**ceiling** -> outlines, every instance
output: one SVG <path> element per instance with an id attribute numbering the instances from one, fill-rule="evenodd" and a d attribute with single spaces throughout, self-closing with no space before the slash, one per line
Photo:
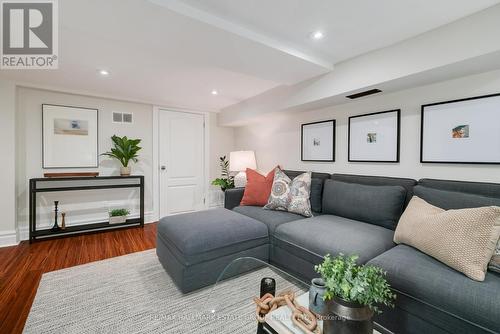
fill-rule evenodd
<path id="1" fill-rule="evenodd" d="M 314 1 L 298 0 L 183 0 L 90 0 L 82 1 L 60 0 L 59 70 L 1 70 L 0 77 L 15 80 L 23 84 L 152 103 L 166 106 L 199 110 L 216 111 L 281 85 L 289 85 L 330 72 L 338 61 L 388 45 L 421 33 L 500 2 L 491 0 L 460 1 L 454 0 L 434 0 L 431 6 L 421 6 L 422 0 L 386 0 L 372 1 L 350 0 L 338 1 L 318 0 Z M 314 29 L 322 29 L 326 35 L 324 40 L 312 42 L 307 36 Z M 100 77 L 98 69 L 109 69 L 110 77 Z M 210 93 L 215 89 L 220 93 L 215 96 Z"/>

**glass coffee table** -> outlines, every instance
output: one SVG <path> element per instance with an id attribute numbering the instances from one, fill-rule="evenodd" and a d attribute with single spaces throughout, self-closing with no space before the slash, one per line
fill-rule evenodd
<path id="1" fill-rule="evenodd" d="M 284 305 L 270 312 L 261 318 L 262 322 L 257 322 L 257 306 L 254 299 L 259 298 L 274 287 L 273 295 L 282 293 L 293 294 L 299 305 L 308 308 L 308 293 L 310 284 L 285 272 L 278 268 L 256 258 L 244 257 L 232 261 L 223 271 L 208 295 L 208 300 L 204 303 L 205 323 L 204 327 L 208 333 L 297 334 L 304 334 L 302 330 L 292 322 L 292 312 L 288 306 Z M 378 331 L 374 330 L 374 333 L 390 333 L 378 325 L 374 324 Z M 316 333 L 321 333 L 322 323 L 318 320 L 318 329 Z"/>

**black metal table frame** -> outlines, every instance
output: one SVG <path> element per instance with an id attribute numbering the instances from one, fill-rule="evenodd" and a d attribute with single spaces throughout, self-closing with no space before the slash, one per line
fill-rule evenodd
<path id="1" fill-rule="evenodd" d="M 140 175 L 135 176 L 108 176 L 86 177 L 43 178 L 35 178 L 29 180 L 29 239 L 30 243 L 39 238 L 47 239 L 53 237 L 60 237 L 64 235 L 73 235 L 126 227 L 137 226 L 144 227 L 144 176 Z M 103 222 L 70 226 L 63 230 L 59 230 L 55 231 L 51 229 L 36 230 L 36 211 L 37 193 L 48 192 L 73 191 L 86 190 L 111 189 L 115 189 L 118 188 L 140 188 L 140 218 L 128 219 L 125 223 L 117 224 L 109 224 L 109 222 Z M 123 184 L 118 183 L 114 184 L 98 185 L 94 184 L 62 187 L 57 187 L 37 188 L 37 182 L 68 181 L 84 181 L 107 180 L 129 180 L 131 179 L 139 179 L 138 183 Z"/>

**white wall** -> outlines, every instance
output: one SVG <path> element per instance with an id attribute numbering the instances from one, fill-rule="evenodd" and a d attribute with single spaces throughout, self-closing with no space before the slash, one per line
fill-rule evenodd
<path id="1" fill-rule="evenodd" d="M 423 104 L 500 92 L 500 70 L 440 83 L 372 97 L 329 108 L 299 113 L 284 113 L 272 116 L 261 117 L 257 123 L 235 129 L 235 137 L 236 149 L 244 150 L 248 149 L 255 150 L 258 162 L 258 168 L 266 172 L 278 164 L 288 169 L 320 171 L 331 173 L 342 173 L 420 178 L 424 177 L 463 180 L 500 182 L 500 166 L 494 165 L 421 164 L 419 160 L 420 146 L 420 111 Z M 349 116 L 399 108 L 402 110 L 401 138 L 401 162 L 392 164 L 382 163 L 347 163 L 347 122 Z M 313 163 L 300 161 L 300 124 L 327 119 L 337 119 L 336 136 L 336 163 Z"/>
<path id="2" fill-rule="evenodd" d="M 15 212 L 15 145 L 15 83 L 0 80 L 0 143 L 2 143 L 0 183 L 0 212 L 2 216 L 0 220 L 0 246 L 5 245 L 11 245 L 16 243 Z"/>
<path id="3" fill-rule="evenodd" d="M 28 228 L 28 179 L 42 176 L 46 170 L 42 169 L 42 155 L 41 140 L 42 136 L 41 105 L 45 103 L 93 108 L 99 109 L 99 152 L 105 152 L 111 148 L 111 135 L 127 136 L 142 139 L 139 163 L 132 165 L 133 173 L 145 175 L 145 205 L 146 221 L 154 221 L 158 219 L 158 205 L 154 202 L 153 167 L 153 105 L 144 104 L 37 89 L 17 87 L 17 106 L 16 129 L 17 148 L 16 167 L 18 173 L 16 177 L 17 215 L 17 223 L 22 239 L 26 239 Z M 53 200 L 60 200 L 60 210 L 68 212 L 67 217 L 68 224 L 79 224 L 105 219 L 109 207 L 124 205 L 131 209 L 133 215 L 138 213 L 138 190 L 114 189 L 88 193 L 82 192 L 54 193 L 38 195 L 38 226 L 49 226 L 53 223 Z M 209 175 L 211 180 L 218 175 L 218 157 L 232 151 L 233 139 L 233 128 L 221 128 L 216 125 L 216 118 L 214 114 L 208 114 L 209 123 L 207 127 L 210 135 L 209 158 Z M 99 171 L 101 175 L 119 175 L 119 162 L 101 156 L 99 169 L 88 169 L 88 171 Z M 112 122 L 112 111 L 133 112 L 134 124 L 117 124 Z M 214 191 L 212 202 L 218 203 L 218 192 Z M 70 170 L 47 170 L 51 171 L 72 171 Z M 11 198 L 15 198 L 13 192 Z"/>

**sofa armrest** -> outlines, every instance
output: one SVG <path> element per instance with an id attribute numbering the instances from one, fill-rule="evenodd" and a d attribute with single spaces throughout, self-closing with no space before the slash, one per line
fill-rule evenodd
<path id="1" fill-rule="evenodd" d="M 240 187 L 238 188 L 226 189 L 224 197 L 225 195 L 224 207 L 227 209 L 231 210 L 235 207 L 239 205 L 243 197 L 245 187 Z"/>

